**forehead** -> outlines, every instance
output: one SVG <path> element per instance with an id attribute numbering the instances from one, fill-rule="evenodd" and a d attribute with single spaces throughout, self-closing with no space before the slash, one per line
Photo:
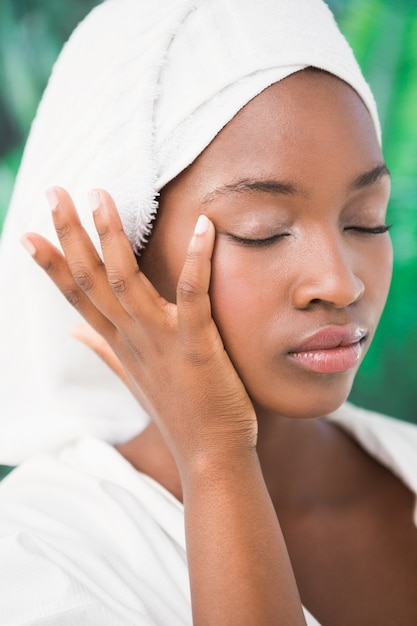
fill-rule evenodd
<path id="1" fill-rule="evenodd" d="M 210 187 L 214 188 L 247 177 L 259 176 L 264 178 L 276 173 L 285 178 L 303 177 L 305 173 L 314 177 L 334 166 L 336 172 L 342 164 L 351 178 L 357 172 L 364 171 L 381 161 L 381 152 L 376 133 L 371 117 L 364 103 L 355 91 L 343 81 L 325 72 L 305 70 L 290 76 L 266 89 L 245 106 L 220 132 L 214 140 L 180 178 L 183 182 L 202 193 Z"/>
<path id="2" fill-rule="evenodd" d="M 261 194 L 250 191 L 242 196 L 240 192 L 246 190 L 248 181 L 253 184 L 252 189 L 271 199 L 275 195 L 293 198 L 294 211 L 306 210 L 315 212 L 313 207 L 335 207 L 343 205 L 358 181 L 369 183 L 381 173 L 382 156 L 370 114 L 357 93 L 342 81 L 323 72 L 301 71 L 271 86 L 250 102 L 223 128 L 212 142 L 189 167 L 166 186 L 161 193 L 158 214 L 150 240 L 142 255 L 141 267 L 170 301 L 175 301 L 175 288 L 195 222 L 200 213 L 206 213 L 218 228 L 227 215 L 237 223 L 242 219 L 242 208 L 261 214 L 266 210 L 265 203 L 258 202 Z M 269 215 L 274 211 L 275 203 L 270 202 Z M 242 202 L 232 201 L 241 198 Z"/>

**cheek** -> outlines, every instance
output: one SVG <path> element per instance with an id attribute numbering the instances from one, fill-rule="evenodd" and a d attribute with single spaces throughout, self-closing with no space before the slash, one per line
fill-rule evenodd
<path id="1" fill-rule="evenodd" d="M 262 346 L 268 343 L 268 337 L 275 319 L 280 315 L 287 297 L 283 281 L 273 279 L 278 273 L 270 259 L 268 263 L 252 254 L 246 254 L 236 247 L 217 245 L 213 260 L 210 292 L 213 315 L 227 349 L 233 360 L 239 361 L 238 353 L 256 351 L 258 355 L 263 353 Z"/>
<path id="2" fill-rule="evenodd" d="M 376 313 L 379 319 L 385 304 L 388 294 L 392 277 L 393 257 L 393 253 L 392 244 L 390 238 L 386 237 L 378 246 L 375 250 L 373 255 L 367 255 L 367 257 L 363 262 L 366 278 L 366 291 L 368 298 L 372 300 L 377 310 Z"/>
<path id="3" fill-rule="evenodd" d="M 247 318 L 243 318 L 239 313 L 243 308 L 247 313 L 251 308 L 251 298 L 250 291 L 244 271 L 241 267 L 234 266 L 227 262 L 221 254 L 217 253 L 213 258 L 212 267 L 212 272 L 210 286 L 210 296 L 213 316 L 221 334 L 224 342 L 229 346 L 233 337 L 239 334 L 247 324 L 246 322 Z M 242 288 L 246 282 L 246 289 Z"/>

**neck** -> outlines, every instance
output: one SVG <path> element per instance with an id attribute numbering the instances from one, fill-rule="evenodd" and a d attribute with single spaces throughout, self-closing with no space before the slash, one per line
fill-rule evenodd
<path id="1" fill-rule="evenodd" d="M 334 446 L 336 438 L 345 436 L 328 422 L 319 418 L 293 418 L 279 417 L 275 415 L 264 415 L 258 421 L 258 453 L 266 485 L 276 508 L 282 510 L 308 506 L 313 497 L 315 502 L 328 497 L 330 485 L 328 467 L 333 461 L 333 456 L 338 446 Z"/>

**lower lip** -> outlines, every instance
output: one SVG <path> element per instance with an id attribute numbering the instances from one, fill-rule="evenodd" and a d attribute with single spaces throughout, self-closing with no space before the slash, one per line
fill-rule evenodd
<path id="1" fill-rule="evenodd" d="M 340 346 L 335 348 L 291 353 L 289 356 L 304 368 L 318 373 L 329 374 L 345 372 L 355 368 L 359 363 L 362 353 L 362 341 L 348 346 Z"/>

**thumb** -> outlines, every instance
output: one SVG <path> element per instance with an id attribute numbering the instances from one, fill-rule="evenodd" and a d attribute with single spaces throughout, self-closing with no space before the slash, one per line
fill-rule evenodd
<path id="1" fill-rule="evenodd" d="M 189 244 L 184 264 L 177 286 L 177 310 L 179 329 L 183 338 L 190 345 L 200 341 L 209 328 L 213 326 L 209 293 L 211 270 L 211 259 L 214 247 L 215 231 L 214 224 L 204 215 L 200 215 L 195 228 L 193 236 Z"/>

